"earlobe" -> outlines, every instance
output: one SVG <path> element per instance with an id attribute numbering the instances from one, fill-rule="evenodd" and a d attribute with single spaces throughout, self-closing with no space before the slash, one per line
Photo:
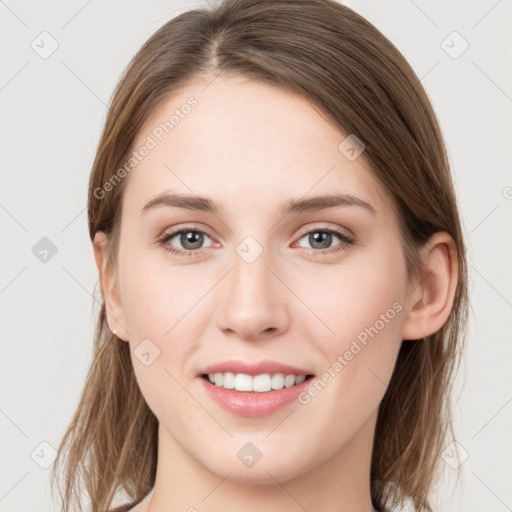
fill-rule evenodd
<path id="1" fill-rule="evenodd" d="M 107 315 L 107 320 L 111 331 L 115 331 L 115 335 L 119 338 L 128 341 L 128 336 L 125 320 L 114 271 L 108 263 L 106 253 L 108 238 L 106 234 L 102 232 L 97 232 L 94 238 L 93 245 L 95 261 L 97 266 L 102 294 L 106 309 Z"/>
<path id="2" fill-rule="evenodd" d="M 402 328 L 402 339 L 409 340 L 421 339 L 438 331 L 446 323 L 452 308 L 458 281 L 458 267 L 456 249 L 453 241 L 449 234 L 444 232 L 437 232 L 429 240 L 421 250 L 421 259 L 423 263 L 423 270 L 420 282 L 415 284 L 408 293 L 406 315 Z"/>

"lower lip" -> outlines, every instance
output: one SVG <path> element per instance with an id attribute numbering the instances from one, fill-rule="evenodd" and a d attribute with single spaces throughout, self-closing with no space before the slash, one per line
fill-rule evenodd
<path id="1" fill-rule="evenodd" d="M 234 390 L 229 390 L 211 383 L 203 377 L 199 377 L 210 397 L 226 410 L 234 414 L 242 416 L 256 417 L 270 414 L 297 399 L 298 395 L 308 386 L 313 379 L 309 378 L 297 385 L 267 392 L 242 392 Z"/>

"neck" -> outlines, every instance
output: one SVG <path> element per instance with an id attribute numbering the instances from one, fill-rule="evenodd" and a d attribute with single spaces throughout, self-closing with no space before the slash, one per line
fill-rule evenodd
<path id="1" fill-rule="evenodd" d="M 166 512 L 177 510 L 192 512 L 234 512 L 242 509 L 246 512 L 281 512 L 305 510 L 319 512 L 374 512 L 370 495 L 370 468 L 376 417 L 376 411 L 358 432 L 337 452 L 331 455 L 327 453 L 320 464 L 295 472 L 286 472 L 274 462 L 277 455 L 272 458 L 272 472 L 263 466 L 264 457 L 258 462 L 260 466 L 258 476 L 252 473 L 250 481 L 247 477 L 238 477 L 236 473 L 238 466 L 216 473 L 190 456 L 160 424 L 159 431 L 158 459 L 156 481 L 151 495 L 144 500 L 149 508 L 141 508 L 146 512 Z M 241 444 L 234 442 L 236 452 Z"/>

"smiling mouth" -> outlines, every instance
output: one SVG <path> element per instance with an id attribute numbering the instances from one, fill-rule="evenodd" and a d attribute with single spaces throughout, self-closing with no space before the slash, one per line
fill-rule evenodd
<path id="1" fill-rule="evenodd" d="M 212 385 L 233 391 L 247 393 L 266 393 L 296 386 L 315 377 L 310 374 L 305 375 L 283 374 L 283 373 L 251 375 L 240 373 L 225 372 L 223 373 L 202 374 L 201 377 Z"/>

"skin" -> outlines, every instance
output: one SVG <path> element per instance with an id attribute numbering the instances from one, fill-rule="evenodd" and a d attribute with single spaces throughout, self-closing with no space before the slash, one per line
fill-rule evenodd
<path id="1" fill-rule="evenodd" d="M 130 345 L 135 373 L 142 393 L 160 423 L 157 477 L 153 491 L 134 511 L 162 512 L 172 510 L 227 511 L 372 511 L 369 476 L 373 437 L 379 404 L 390 381 L 402 339 L 419 339 L 436 331 L 447 321 L 455 293 L 457 265 L 452 241 L 446 233 L 436 233 L 420 253 L 428 271 L 419 285 L 408 280 L 393 202 L 385 189 L 373 178 L 362 156 L 351 162 L 337 148 L 345 136 L 305 100 L 285 90 L 236 76 L 223 77 L 194 80 L 153 111 L 138 134 L 133 148 L 139 148 L 154 129 L 193 95 L 199 103 L 128 175 L 124 193 L 118 261 L 113 269 L 105 261 L 105 235 L 97 232 L 93 245 L 111 328 Z M 196 372 L 207 365 L 231 358 L 254 362 L 269 359 L 306 368 L 320 378 L 365 328 L 373 325 L 395 302 L 402 308 L 306 406 L 295 401 L 272 414 L 256 418 L 241 417 L 221 409 L 205 392 Z M 342 206 L 311 212 L 280 214 L 280 205 L 287 200 L 333 193 L 351 194 L 374 206 L 375 214 L 359 206 Z M 218 214 L 166 207 L 155 208 L 141 215 L 142 206 L 164 191 L 209 197 L 223 207 Z M 173 255 L 157 242 L 166 233 L 190 227 L 206 233 L 202 247 L 192 257 Z M 355 235 L 356 242 L 350 246 L 334 235 L 325 247 L 306 235 L 327 228 Z M 160 349 L 160 356 L 147 367 L 132 352 L 147 337 Z M 253 236 L 264 252 L 249 264 L 235 250 L 247 236 Z M 263 457 L 249 469 L 235 455 L 249 441 L 259 449 Z M 185 251 L 179 236 L 166 243 Z M 342 243 L 343 250 L 322 255 L 327 249 Z"/>

